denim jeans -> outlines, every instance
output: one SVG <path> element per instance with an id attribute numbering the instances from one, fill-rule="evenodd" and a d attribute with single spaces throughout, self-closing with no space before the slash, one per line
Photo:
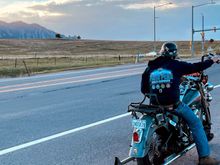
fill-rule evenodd
<path id="1" fill-rule="evenodd" d="M 189 105 L 183 104 L 185 103 L 180 103 L 176 110 L 178 116 L 182 117 L 184 120 L 188 125 L 193 135 L 193 138 L 195 142 L 197 149 L 197 150 L 199 157 L 205 157 L 210 155 L 210 149 L 209 147 L 207 138 L 201 121 L 188 106 Z"/>

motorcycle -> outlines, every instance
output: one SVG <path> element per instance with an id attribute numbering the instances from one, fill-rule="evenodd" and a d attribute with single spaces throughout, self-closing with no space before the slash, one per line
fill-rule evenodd
<path id="1" fill-rule="evenodd" d="M 131 161 L 136 161 L 138 165 L 153 165 L 168 164 L 172 162 L 196 146 L 193 140 L 192 134 L 189 128 L 182 118 L 179 117 L 173 113 L 174 107 L 157 105 L 146 104 L 145 102 L 147 97 L 152 97 L 148 93 L 141 102 L 137 103 L 131 103 L 128 107 L 128 112 L 130 112 L 132 117 L 132 125 L 134 128 L 132 137 L 132 141 L 130 146 L 129 157 L 121 161 L 118 157 L 115 157 L 115 165 L 121 165 L 126 164 Z M 211 127 L 211 117 L 209 105 L 212 100 L 210 92 L 215 88 L 212 84 L 208 82 L 208 76 L 204 72 L 194 73 L 195 74 L 187 75 L 183 76 L 181 85 L 180 86 L 180 101 L 188 105 L 196 115 L 202 122 L 209 141 L 213 138 L 213 134 L 210 133 Z M 202 62 L 206 58 L 210 58 L 214 54 L 209 54 L 202 56 Z"/>

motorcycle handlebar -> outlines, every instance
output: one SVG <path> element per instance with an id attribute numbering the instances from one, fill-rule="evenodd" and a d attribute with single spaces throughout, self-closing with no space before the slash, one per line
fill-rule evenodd
<path id="1" fill-rule="evenodd" d="M 215 56 L 214 54 L 210 53 L 209 54 L 203 55 L 201 59 L 202 63 L 204 61 L 206 57 L 209 59 L 210 59 Z"/>
<path id="2" fill-rule="evenodd" d="M 204 61 L 207 56 L 207 59 L 212 59 L 214 57 L 218 57 L 219 59 L 216 63 L 219 64 L 220 63 L 220 55 L 217 55 L 210 53 L 207 54 L 202 56 L 201 59 L 202 63 Z"/>

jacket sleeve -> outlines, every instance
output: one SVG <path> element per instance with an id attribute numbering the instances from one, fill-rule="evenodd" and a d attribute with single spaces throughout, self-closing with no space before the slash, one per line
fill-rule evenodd
<path id="1" fill-rule="evenodd" d="M 150 69 L 148 66 L 142 75 L 141 86 L 141 92 L 144 94 L 149 93 L 149 73 Z"/>
<path id="2" fill-rule="evenodd" d="M 178 60 L 177 69 L 178 70 L 176 70 L 178 74 L 182 75 L 180 76 L 193 73 L 197 72 L 202 71 L 210 67 L 212 67 L 210 66 L 214 63 L 213 60 L 207 60 L 203 62 L 191 63 L 190 63 L 179 61 Z"/>

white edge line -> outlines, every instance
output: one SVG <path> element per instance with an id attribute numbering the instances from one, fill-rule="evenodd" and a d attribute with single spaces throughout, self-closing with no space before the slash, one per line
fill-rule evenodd
<path id="1" fill-rule="evenodd" d="M 220 87 L 220 83 L 219 85 L 214 86 L 214 88 L 219 88 Z"/>
<path id="2" fill-rule="evenodd" d="M 36 140 L 19 145 L 9 148 L 1 150 L 0 152 L 0 156 L 3 155 L 22 149 L 35 145 L 51 140 L 64 136 L 80 131 L 96 126 L 113 121 L 130 115 L 130 113 L 126 113 L 121 115 L 120 115 L 103 120 L 87 125 L 70 130 L 56 134 L 46 137 Z"/>

